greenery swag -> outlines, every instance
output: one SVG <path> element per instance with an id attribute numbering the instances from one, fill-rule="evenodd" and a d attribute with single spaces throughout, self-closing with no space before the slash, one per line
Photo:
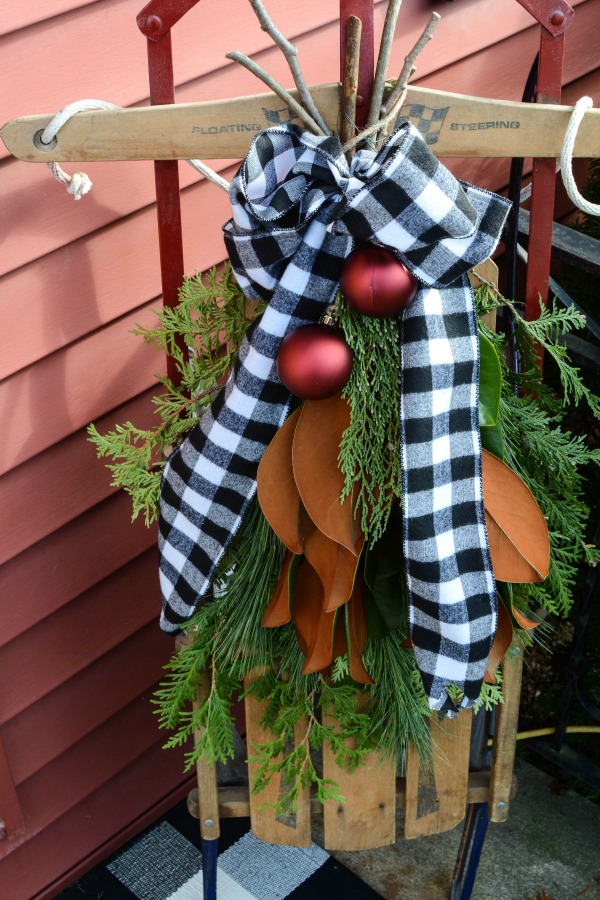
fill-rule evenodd
<path id="1" fill-rule="evenodd" d="M 371 749 L 393 754 L 401 769 L 409 741 L 424 760 L 430 755 L 428 708 L 408 638 L 406 588 L 395 531 L 402 490 L 398 454 L 388 450 L 397 444 L 400 382 L 400 338 L 397 319 L 364 318 L 348 307 L 340 294 L 335 316 L 354 353 L 354 371 L 344 393 L 350 408 L 350 422 L 340 445 L 339 466 L 345 481 L 343 496 L 352 493 L 366 544 L 361 558 L 366 584 L 367 636 L 363 662 L 374 683 L 368 687 L 352 679 L 347 652 L 336 657 L 328 673 L 301 674 L 304 661 L 292 622 L 273 628 L 263 628 L 262 620 L 280 574 L 285 550 L 255 501 L 218 570 L 212 599 L 200 608 L 186 627 L 189 641 L 174 654 L 155 700 L 160 726 L 173 732 L 166 747 L 181 746 L 197 732 L 202 735 L 186 756 L 189 767 L 200 757 L 223 761 L 233 755 L 232 706 L 246 677 L 249 690 L 266 703 L 265 723 L 274 738 L 260 747 L 248 748 L 261 761 L 254 790 L 259 790 L 276 771 L 283 771 L 289 791 L 278 803 L 281 809 L 292 807 L 300 787 L 314 783 L 319 799 L 338 798 L 337 785 L 323 780 L 310 752 L 328 741 L 339 764 L 352 770 Z M 600 401 L 590 392 L 569 359 L 563 338 L 570 330 L 583 328 L 586 320 L 573 309 L 541 306 L 539 319 L 529 322 L 489 284 L 476 290 L 482 350 L 480 420 L 483 446 L 517 473 L 532 492 L 547 522 L 551 550 L 550 571 L 543 583 L 498 584 L 500 596 L 511 617 L 515 640 L 527 645 L 536 637 L 534 626 L 546 612 L 567 615 L 579 565 L 598 562 L 599 552 L 586 542 L 587 507 L 584 498 L 585 467 L 600 463 L 600 453 L 564 427 L 566 405 L 585 401 L 600 420 Z M 157 517 L 160 478 L 166 452 L 188 433 L 226 375 L 249 321 L 247 305 L 227 263 L 222 269 L 185 279 L 177 308 L 158 311 L 156 328 L 139 328 L 134 332 L 174 359 L 181 378 L 179 386 L 159 376 L 163 391 L 155 397 L 157 427 L 144 431 L 128 421 L 102 436 L 92 424 L 88 431 L 100 457 L 109 457 L 113 483 L 132 497 L 134 518 L 141 513 L 149 526 Z M 506 337 L 487 328 L 481 316 L 508 307 L 515 323 L 514 338 L 520 362 L 518 374 L 505 363 Z M 502 700 L 500 669 L 483 687 L 478 707 L 488 709 Z M 539 375 L 540 348 L 556 367 L 559 388 L 550 389 Z M 192 708 L 199 682 L 208 672 L 206 700 Z M 305 739 L 294 745 L 293 732 L 300 721 L 307 721 Z"/>

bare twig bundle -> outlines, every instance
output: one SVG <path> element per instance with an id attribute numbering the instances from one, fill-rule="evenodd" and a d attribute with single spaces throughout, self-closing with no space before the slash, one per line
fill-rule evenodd
<path id="1" fill-rule="evenodd" d="M 406 95 L 409 81 L 414 72 L 417 58 L 432 37 L 441 16 L 434 12 L 418 40 L 405 58 L 401 72 L 390 95 L 383 101 L 391 51 L 402 0 L 389 0 L 378 57 L 369 112 L 365 128 L 357 134 L 355 119 L 358 83 L 359 56 L 362 22 L 352 15 L 348 20 L 346 50 L 343 71 L 339 124 L 339 136 L 347 159 L 351 158 L 357 146 L 363 143 L 375 150 L 397 120 Z M 270 88 L 302 121 L 308 130 L 317 135 L 328 135 L 332 133 L 315 104 L 299 64 L 296 47 L 278 29 L 267 12 L 262 0 L 249 0 L 262 29 L 269 35 L 285 57 L 297 90 L 298 100 L 257 63 L 240 51 L 232 51 L 225 56 L 245 67 Z M 226 189 L 227 183 L 202 162 L 194 161 L 197 169 L 213 182 Z"/>

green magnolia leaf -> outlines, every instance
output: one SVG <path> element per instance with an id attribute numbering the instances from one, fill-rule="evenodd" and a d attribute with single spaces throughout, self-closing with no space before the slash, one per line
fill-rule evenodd
<path id="1" fill-rule="evenodd" d="M 491 426 L 496 425 L 498 418 L 502 378 L 499 358 L 493 344 L 483 335 L 479 333 L 480 359 L 479 412 L 479 426 Z"/>
<path id="2" fill-rule="evenodd" d="M 395 628 L 405 627 L 407 619 L 407 589 L 403 565 L 401 513 L 397 507 L 392 508 L 386 530 L 374 547 L 366 551 L 365 557 L 364 576 L 366 587 L 366 616 L 369 635 L 375 637 L 383 637 Z"/>
<path id="3" fill-rule="evenodd" d="M 502 429 L 498 423 L 494 425 L 486 426 L 480 428 L 481 442 L 483 448 L 498 458 L 504 461 L 504 441 Z"/>
<path id="4" fill-rule="evenodd" d="M 373 599 L 389 630 L 403 626 L 406 622 L 406 584 L 402 573 L 395 573 L 389 576 L 378 576 L 371 592 Z"/>
<path id="5" fill-rule="evenodd" d="M 387 625 L 371 593 L 370 589 L 366 586 L 365 591 L 365 614 L 368 637 L 376 639 L 381 639 L 387 636 L 391 630 Z"/>

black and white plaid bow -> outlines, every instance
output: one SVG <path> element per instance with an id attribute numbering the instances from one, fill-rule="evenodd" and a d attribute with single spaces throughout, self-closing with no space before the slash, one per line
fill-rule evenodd
<path id="1" fill-rule="evenodd" d="M 507 200 L 459 181 L 433 156 L 413 125 L 401 125 L 379 152 L 359 151 L 348 166 L 337 138 L 316 137 L 290 125 L 272 128 L 258 135 L 231 186 L 233 217 L 224 227 L 225 242 L 237 279 L 248 298 L 269 300 L 263 316 L 251 325 L 228 383 L 192 432 L 169 459 L 163 476 L 159 542 L 164 631 L 175 632 L 209 591 L 216 567 L 240 524 L 255 491 L 257 466 L 268 444 L 287 416 L 291 398 L 277 376 L 275 360 L 283 336 L 305 323 L 318 321 L 337 291 L 342 266 L 355 238 L 391 247 L 421 283 L 417 296 L 403 317 L 401 436 L 403 487 L 404 548 L 409 586 L 412 641 L 432 709 L 452 709 L 445 689 L 452 682 L 464 691 L 463 706 L 471 705 L 478 695 L 496 625 L 496 600 L 482 501 L 481 452 L 478 424 L 478 344 L 474 305 L 466 272 L 491 254 L 499 238 L 508 210 Z"/>

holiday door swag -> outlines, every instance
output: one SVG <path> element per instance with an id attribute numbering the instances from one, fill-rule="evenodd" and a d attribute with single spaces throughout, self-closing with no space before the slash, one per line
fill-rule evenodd
<path id="1" fill-rule="evenodd" d="M 302 374 L 303 359 L 310 355 L 311 331 L 335 300 L 341 279 L 346 299 L 373 316 L 388 313 L 389 259 L 378 274 L 376 247 L 392 250 L 397 277 L 405 282 L 395 311 L 402 337 L 400 443 L 389 451 L 400 455 L 402 475 L 401 528 L 394 531 L 395 557 L 404 559 L 412 646 L 430 707 L 453 715 L 457 706 L 472 706 L 478 699 L 499 617 L 490 549 L 503 537 L 484 499 L 479 414 L 479 345 L 474 300 L 466 272 L 488 257 L 497 245 L 508 210 L 507 200 L 457 180 L 429 151 L 425 142 L 408 122 L 399 127 L 378 151 L 360 150 L 348 164 L 337 137 L 317 137 L 292 125 L 273 128 L 258 135 L 231 186 L 232 218 L 224 227 L 225 242 L 236 277 L 247 299 L 268 301 L 263 314 L 249 327 L 228 382 L 164 467 L 160 503 L 160 577 L 163 596 L 162 629 L 176 633 L 211 592 L 214 576 L 256 493 L 258 464 L 261 509 L 288 550 L 264 624 L 279 625 L 293 618 L 307 673 L 327 669 L 333 658 L 347 652 L 353 679 L 367 684 L 371 679 L 361 660 L 365 636 L 365 572 L 358 563 L 369 541 L 354 518 L 351 497 L 341 503 L 336 459 L 347 421 L 347 403 L 338 394 L 348 373 L 347 356 L 341 363 L 341 384 L 327 375 L 324 389 L 318 372 Z M 548 570 L 547 535 L 537 549 L 537 564 L 510 580 L 543 580 Z M 544 520 L 526 486 L 504 466 L 533 518 Z M 286 363 L 283 349 L 308 327 L 309 338 Z M 290 390 L 308 400 L 287 419 L 295 399 Z M 334 353 L 334 331 L 325 335 L 326 352 Z M 321 468 L 320 490 L 310 490 Z M 487 456 L 486 469 L 503 463 Z M 499 628 L 506 651 L 506 621 Z M 367 309 L 380 298 L 382 309 Z"/>

